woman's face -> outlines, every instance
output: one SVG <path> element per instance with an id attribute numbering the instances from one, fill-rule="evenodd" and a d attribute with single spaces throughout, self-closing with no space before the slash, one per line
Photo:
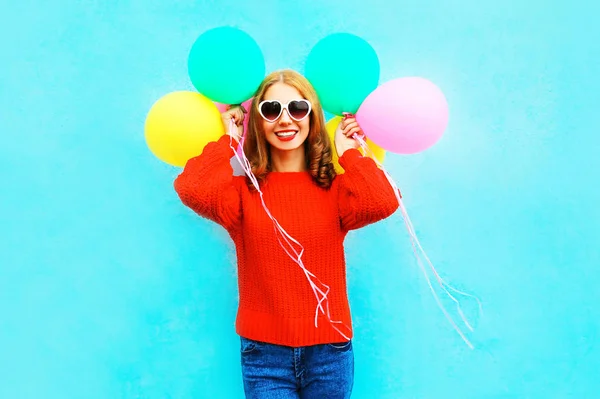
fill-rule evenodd
<path id="1" fill-rule="evenodd" d="M 283 109 L 279 118 L 271 123 L 262 117 L 262 125 L 266 140 L 271 146 L 271 152 L 274 149 L 281 151 L 292 151 L 303 147 L 304 142 L 308 136 L 310 128 L 310 115 L 299 121 L 292 119 L 289 114 L 287 109 Z M 281 82 L 272 85 L 265 93 L 263 101 L 271 101 L 276 100 L 284 106 L 293 100 L 299 100 L 303 99 L 302 95 L 293 87 Z"/>

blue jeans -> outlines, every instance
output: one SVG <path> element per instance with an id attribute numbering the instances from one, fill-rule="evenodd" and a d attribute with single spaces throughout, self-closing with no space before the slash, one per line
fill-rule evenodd
<path id="1" fill-rule="evenodd" d="M 310 399 L 314 398 L 341 399 L 350 398 L 354 377 L 354 358 L 351 341 L 338 344 L 325 344 L 295 348 L 270 344 L 248 339 L 241 337 L 241 356 L 242 374 L 246 398 L 255 399 L 274 399 L 295 398 Z"/>

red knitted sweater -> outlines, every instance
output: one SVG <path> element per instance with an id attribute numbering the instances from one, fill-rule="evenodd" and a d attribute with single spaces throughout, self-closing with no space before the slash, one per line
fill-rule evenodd
<path id="1" fill-rule="evenodd" d="M 200 156 L 190 159 L 174 183 L 175 189 L 184 204 L 200 215 L 223 226 L 235 243 L 238 267 L 239 304 L 236 323 L 236 333 L 247 338 L 270 343 L 295 347 L 345 341 L 340 333 L 333 328 L 325 316 L 319 315 L 317 329 L 315 323 L 316 298 L 302 269 L 288 256 L 280 245 L 273 226 L 264 209 L 258 192 L 249 189 L 244 176 L 234 176 L 230 161 L 233 156 L 229 136 L 225 135 L 216 142 L 209 143 Z M 320 188 L 313 180 L 309 172 L 270 172 L 261 187 L 265 202 L 272 215 L 287 232 L 304 247 L 303 265 L 331 288 L 328 296 L 331 319 L 345 324 L 350 330 L 336 325 L 351 339 L 351 314 L 347 296 L 346 271 L 343 242 L 349 230 L 356 229 L 390 216 L 399 206 L 393 190 L 382 172 L 370 158 L 362 156 L 358 150 L 349 149 L 338 159 L 346 173 L 337 176 L 329 189 Z"/>

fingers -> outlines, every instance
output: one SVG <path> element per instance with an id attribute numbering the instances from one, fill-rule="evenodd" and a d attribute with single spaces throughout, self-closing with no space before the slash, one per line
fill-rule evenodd
<path id="1" fill-rule="evenodd" d="M 239 106 L 231 110 L 232 112 L 232 116 L 235 122 L 238 126 L 242 124 L 244 119 L 245 114 L 244 113 Z"/>
<path id="2" fill-rule="evenodd" d="M 354 127 L 356 128 L 347 129 L 347 130 L 343 132 L 346 137 L 353 137 L 354 134 L 356 134 L 360 136 L 363 135 L 362 131 L 363 130 L 358 127 Z"/>
<path id="3" fill-rule="evenodd" d="M 241 108 L 237 108 L 235 114 L 234 118 L 235 122 L 238 126 L 242 125 L 245 117 L 245 113 L 243 112 Z"/>
<path id="4" fill-rule="evenodd" d="M 247 112 L 243 107 L 239 106 L 231 106 L 228 110 L 223 113 L 222 116 L 224 120 L 228 120 L 233 119 L 236 125 L 240 126 L 241 125 L 242 125 L 245 117 L 245 113 Z"/>
<path id="5" fill-rule="evenodd" d="M 346 118 L 341 121 L 341 126 L 343 130 L 350 126 L 358 126 L 358 123 L 355 118 Z"/>
<path id="6" fill-rule="evenodd" d="M 240 109 L 245 113 L 247 113 L 247 111 L 243 105 L 239 104 L 232 104 L 234 105 L 229 105 L 227 106 L 227 110 Z"/>
<path id="7" fill-rule="evenodd" d="M 343 127 L 347 126 L 347 125 L 352 123 L 356 123 L 356 118 L 354 117 L 344 117 L 346 118 L 342 118 L 341 122 L 342 126 Z"/>
<path id="8" fill-rule="evenodd" d="M 354 134 L 363 135 L 362 129 L 361 128 L 358 124 L 354 118 L 349 118 L 342 122 L 346 122 L 342 126 L 342 133 L 347 137 L 352 137 Z"/>

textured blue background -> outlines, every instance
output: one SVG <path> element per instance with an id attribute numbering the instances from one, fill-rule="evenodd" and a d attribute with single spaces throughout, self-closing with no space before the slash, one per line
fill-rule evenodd
<path id="1" fill-rule="evenodd" d="M 484 313 L 471 337 L 478 349 L 470 351 L 449 326 L 433 300 L 414 261 L 400 214 L 352 235 L 348 241 L 350 292 L 356 327 L 356 398 L 594 398 L 599 390 L 600 266 L 599 154 L 600 32 L 591 0 L 583 1 L 421 1 L 265 1 L 25 1 L 0 4 L 0 176 L 0 398 L 225 398 L 242 396 L 237 339 L 233 327 L 236 304 L 234 250 L 222 229 L 200 219 L 180 204 L 171 186 L 178 170 L 161 163 L 148 152 L 143 135 L 143 120 L 152 103 L 168 92 L 192 88 L 187 75 L 186 56 L 196 37 L 208 28 L 229 24 L 249 32 L 263 49 L 269 71 L 287 66 L 300 70 L 311 47 L 327 34 L 345 30 L 369 41 L 380 55 L 383 81 L 402 76 L 422 76 L 435 82 L 446 94 L 452 114 L 447 134 L 432 150 L 413 156 L 389 155 L 385 164 L 403 189 L 407 206 L 421 241 L 443 276 L 454 286 L 475 294 L 484 302 Z M 352 54 L 340 48 L 339 56 L 352 62 Z M 471 303 L 466 301 L 469 316 L 477 316 Z M 233 56 L 216 62 L 242 62 Z"/>

